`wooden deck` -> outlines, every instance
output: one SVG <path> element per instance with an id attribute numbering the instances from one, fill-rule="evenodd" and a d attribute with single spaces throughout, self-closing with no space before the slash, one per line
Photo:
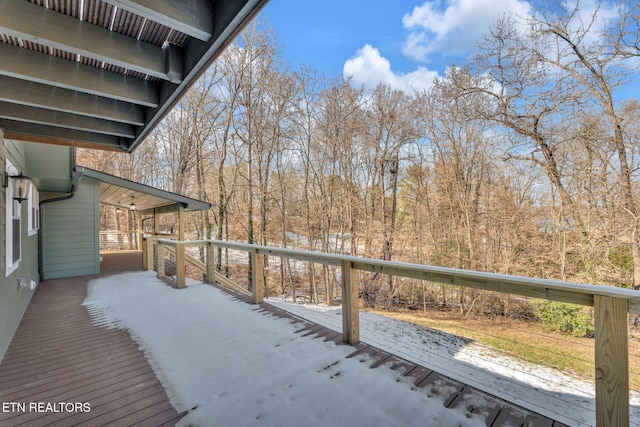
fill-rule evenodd
<path id="1" fill-rule="evenodd" d="M 142 352 L 126 332 L 92 325 L 90 316 L 82 304 L 86 291 L 86 282 L 98 276 L 86 276 L 78 278 L 47 281 L 40 284 L 5 356 L 0 365 L 0 426 L 70 426 L 74 425 L 99 426 L 105 425 L 128 426 L 171 426 L 182 418 L 170 404 L 165 391 Z M 391 369 L 413 380 L 413 387 L 440 398 L 447 407 L 464 407 L 470 413 L 481 414 L 487 426 L 561 427 L 565 425 L 521 408 L 435 372 L 361 342 L 348 357 L 370 364 L 371 368 Z M 260 309 L 265 315 L 283 317 L 299 324 L 297 335 L 301 339 L 321 339 L 342 345 L 342 334 L 300 318 L 268 304 L 262 304 Z M 113 254 L 104 254 L 102 274 L 141 270 L 141 253 Z M 217 286 L 237 299 L 239 303 L 250 303 L 249 299 L 230 290 Z M 481 401 L 485 403 L 478 407 L 468 406 Z M 70 407 L 60 402 L 75 404 Z"/>
<path id="2" fill-rule="evenodd" d="M 0 426 L 69 426 L 76 425 L 99 426 L 106 425 L 129 426 L 133 425 L 148 426 L 174 425 L 185 414 L 178 414 L 169 402 L 165 391 L 142 352 L 126 332 L 92 325 L 90 316 L 82 305 L 86 291 L 86 283 L 97 276 L 86 276 L 77 278 L 53 280 L 40 283 L 4 358 L 0 364 Z M 141 253 L 105 254 L 102 268 L 103 274 L 141 270 Z"/>
<path id="3" fill-rule="evenodd" d="M 354 351 L 346 358 L 357 358 L 362 363 L 369 363 L 370 369 L 381 368 L 390 369 L 397 372 L 398 376 L 409 377 L 412 381 L 413 387 L 420 389 L 429 397 L 436 397 L 443 402 L 444 407 L 461 409 L 483 419 L 487 427 L 512 427 L 516 426 L 537 427 L 569 427 L 562 423 L 543 416 L 462 383 L 425 367 L 416 364 L 362 342 L 354 345 Z M 334 342 L 338 345 L 347 345 L 342 343 L 342 333 L 298 317 L 279 308 L 266 303 L 261 305 L 261 309 L 264 314 L 284 318 L 301 325 L 296 332 L 299 336 L 309 339 L 321 339 Z M 240 294 L 234 291 L 218 285 L 213 285 L 244 303 L 251 304 L 251 298 Z M 483 404 L 477 405 L 478 401 Z"/>

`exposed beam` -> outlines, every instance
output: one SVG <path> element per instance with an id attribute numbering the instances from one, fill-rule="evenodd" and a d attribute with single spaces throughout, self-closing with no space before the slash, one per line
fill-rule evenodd
<path id="1" fill-rule="evenodd" d="M 155 214 L 174 213 L 179 211 L 179 210 L 184 208 L 183 204 L 177 203 L 173 203 L 175 204 L 166 205 L 155 207 L 151 209 L 141 209 L 140 212 L 142 214 Z"/>
<path id="2" fill-rule="evenodd" d="M 182 61 L 181 56 L 162 48 L 107 29 L 45 8 L 22 0 L 5 0 L 0 3 L 0 32 L 29 41 L 45 45 L 68 52 L 111 64 L 176 83 L 182 81 L 182 75 L 174 72 L 181 67 Z M 168 74 L 168 70 L 174 71 Z"/>
<path id="3" fill-rule="evenodd" d="M 58 111 L 119 122 L 137 126 L 143 126 L 145 122 L 144 112 L 142 107 L 124 102 L 83 93 L 79 93 L 64 89 L 4 76 L 0 76 L 0 100 L 14 104 L 44 108 L 50 110 Z"/>
<path id="4" fill-rule="evenodd" d="M 142 41 L 115 31 L 66 14 L 61 5 L 53 4 L 54 11 L 42 6 L 40 1 L 14 0 L 0 0 L 0 32 L 3 36 L 0 45 L 0 127 L 6 130 L 7 137 L 14 139 L 130 152 L 147 137 L 166 115 L 180 100 L 189 88 L 233 39 L 269 0 L 102 0 L 129 12 L 117 15 L 126 18 L 122 25 L 134 24 L 141 17 L 158 24 L 152 35 L 156 37 L 168 28 L 185 35 L 177 38 L 184 44 L 160 46 Z M 151 76 L 149 80 L 130 76 L 131 72 Z M 43 109 L 36 115 L 35 108 Z"/>
<path id="5" fill-rule="evenodd" d="M 75 130 L 58 128 L 44 125 L 25 123 L 4 119 L 0 119 L 0 127 L 4 132 L 4 138 L 18 140 L 79 147 L 96 148 L 107 150 L 120 151 L 128 150 L 128 141 L 124 138 Z"/>
<path id="6" fill-rule="evenodd" d="M 213 1 L 213 21 L 214 34 L 210 41 L 206 43 L 193 40 L 185 47 L 183 56 L 184 62 L 184 79 L 175 91 L 163 91 L 169 95 L 161 98 L 162 104 L 158 109 L 153 111 L 153 115 L 149 119 L 148 124 L 136 138 L 130 146 L 129 151 L 133 151 L 137 145 L 145 139 L 167 114 L 180 100 L 190 87 L 218 56 L 224 49 L 244 28 L 262 8 L 267 4 L 268 0 L 230 0 L 225 2 Z"/>
<path id="7" fill-rule="evenodd" d="M 144 17 L 150 20 L 166 26 L 205 42 L 206 42 L 212 37 L 213 25 L 212 1 L 208 0 L 102 0 L 105 2 Z"/>
<path id="8" fill-rule="evenodd" d="M 0 43 L 0 75 L 3 75 L 26 80 L 100 96 L 153 108 L 159 106 L 158 87 L 156 83 L 145 81 L 113 72 L 50 56 L 23 48 Z"/>
<path id="9" fill-rule="evenodd" d="M 0 118 L 10 119 L 22 122 L 55 126 L 70 129 L 78 130 L 122 137 L 132 139 L 135 135 L 135 131 L 132 126 L 119 123 L 94 118 L 90 118 L 62 112 L 42 109 L 34 107 L 11 104 L 4 102 L 0 102 Z"/>

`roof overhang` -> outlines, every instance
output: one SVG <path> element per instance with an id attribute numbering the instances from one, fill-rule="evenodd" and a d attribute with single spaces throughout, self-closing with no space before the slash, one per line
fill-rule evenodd
<path id="1" fill-rule="evenodd" d="M 211 204 L 138 183 L 84 167 L 76 167 L 82 176 L 99 180 L 100 203 L 125 209 L 129 209 L 132 202 L 136 205 L 136 210 L 142 214 L 161 213 L 168 213 L 182 210 L 187 211 L 207 210 L 211 208 Z"/>
<path id="2" fill-rule="evenodd" d="M 62 2 L 43 0 L 1 0 L 0 5 L 0 128 L 9 139 L 131 152 L 154 128 L 209 65 L 261 9 L 269 0 L 69 0 Z"/>
<path id="3" fill-rule="evenodd" d="M 26 167 L 25 174 L 30 177 L 36 188 L 41 192 L 69 192 L 74 182 L 73 168 L 75 161 L 73 148 L 56 145 L 46 145 L 34 143 L 24 143 L 23 147 Z"/>

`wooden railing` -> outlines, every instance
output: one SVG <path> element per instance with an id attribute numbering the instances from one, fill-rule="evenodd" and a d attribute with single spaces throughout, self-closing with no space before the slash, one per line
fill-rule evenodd
<path id="1" fill-rule="evenodd" d="M 159 233 L 156 234 L 143 234 L 142 239 L 143 263 L 143 269 L 152 270 L 156 270 L 155 264 L 157 257 L 156 258 L 157 250 L 157 243 L 158 239 L 168 239 L 177 240 L 179 236 L 175 234 Z"/>
<path id="2" fill-rule="evenodd" d="M 215 248 L 219 247 L 249 252 L 250 256 L 252 276 L 252 299 L 255 304 L 263 303 L 264 293 L 264 256 L 272 256 L 336 266 L 340 267 L 342 280 L 342 299 L 343 341 L 353 344 L 359 341 L 359 324 L 358 271 L 372 272 L 523 296 L 578 304 L 594 307 L 595 348 L 596 425 L 600 427 L 607 426 L 629 426 L 629 361 L 628 338 L 628 313 L 640 314 L 640 292 L 634 290 L 521 277 L 356 257 L 214 240 L 194 241 L 179 241 L 150 237 L 146 246 L 156 246 L 157 272 L 158 277 L 164 276 L 164 254 L 167 247 L 174 247 L 176 256 L 176 280 L 178 289 L 185 286 L 185 248 L 205 246 L 206 250 L 206 276 L 208 282 L 231 281 L 215 271 Z M 153 251 L 146 251 L 146 265 L 153 266 Z M 232 284 L 235 289 L 242 287 Z"/>

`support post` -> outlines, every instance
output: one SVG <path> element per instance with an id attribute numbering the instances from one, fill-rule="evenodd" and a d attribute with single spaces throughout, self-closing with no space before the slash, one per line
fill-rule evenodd
<path id="1" fill-rule="evenodd" d="M 184 241 L 185 239 L 185 212 L 181 207 L 178 211 L 178 240 L 180 241 Z"/>
<path id="2" fill-rule="evenodd" d="M 628 427 L 630 422 L 629 401 L 629 362 L 627 321 L 628 299 L 594 295 L 595 345 L 596 411 L 596 427 Z"/>
<path id="3" fill-rule="evenodd" d="M 157 242 L 157 249 L 156 253 L 157 253 L 156 259 L 157 271 L 157 278 L 161 278 L 165 276 L 165 262 L 164 258 L 165 248 L 163 244 L 158 241 Z"/>
<path id="4" fill-rule="evenodd" d="M 137 246 L 136 249 L 141 249 L 143 242 L 143 238 L 144 232 L 143 234 L 142 216 L 139 212 L 136 216 L 137 218 L 136 242 Z"/>
<path id="5" fill-rule="evenodd" d="M 149 240 L 150 239 L 146 239 L 141 236 L 142 259 L 142 264 L 143 270 L 149 270 L 148 265 L 149 265 L 148 260 L 148 254 L 149 250 L 148 249 L 150 243 Z"/>
<path id="6" fill-rule="evenodd" d="M 253 304 L 261 304 L 264 300 L 264 267 L 263 256 L 259 253 L 257 249 L 251 249 L 252 277 L 252 300 Z"/>
<path id="7" fill-rule="evenodd" d="M 216 247 L 209 242 L 208 241 L 206 249 L 206 270 L 207 282 L 211 284 L 215 282 L 215 257 Z"/>
<path id="8" fill-rule="evenodd" d="M 186 271 L 185 256 L 185 252 L 184 243 L 178 242 L 175 247 L 176 255 L 176 278 L 177 288 L 181 289 L 186 287 Z"/>
<path id="9" fill-rule="evenodd" d="M 158 235 L 160 233 L 159 214 L 157 213 L 155 207 L 153 210 L 153 223 L 154 235 Z"/>
<path id="10" fill-rule="evenodd" d="M 343 342 L 351 344 L 356 344 L 359 340 L 359 290 L 357 272 L 353 269 L 352 262 L 343 260 L 341 262 L 342 288 L 342 308 L 343 330 Z"/>
<path id="11" fill-rule="evenodd" d="M 146 270 L 151 272 L 154 268 L 154 249 L 156 245 L 156 239 L 152 236 L 150 236 L 145 239 L 146 243 Z"/>

